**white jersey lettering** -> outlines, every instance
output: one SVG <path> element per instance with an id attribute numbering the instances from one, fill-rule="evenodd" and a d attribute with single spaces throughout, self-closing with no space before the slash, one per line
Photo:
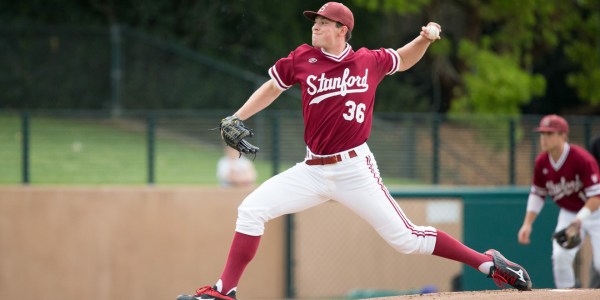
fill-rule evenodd
<path id="1" fill-rule="evenodd" d="M 575 177 L 575 180 L 569 181 L 566 180 L 565 177 L 561 177 L 559 183 L 555 183 L 551 181 L 547 181 L 546 186 L 549 195 L 553 197 L 554 201 L 557 201 L 578 191 L 583 188 L 583 184 L 580 179 L 578 173 Z"/>
<path id="2" fill-rule="evenodd" d="M 347 67 L 341 77 L 326 78 L 325 73 L 321 73 L 320 77 L 313 75 L 309 75 L 306 80 L 308 86 L 307 93 L 313 95 L 322 92 L 335 91 L 333 92 L 323 94 L 311 100 L 309 104 L 317 104 L 326 99 L 338 95 L 345 96 L 346 94 L 363 92 L 367 91 L 369 86 L 367 81 L 368 79 L 368 69 L 365 69 L 365 73 L 364 76 L 356 75 L 358 76 L 350 76 L 350 71 Z M 316 82 L 318 82 L 318 87 L 316 86 Z"/>

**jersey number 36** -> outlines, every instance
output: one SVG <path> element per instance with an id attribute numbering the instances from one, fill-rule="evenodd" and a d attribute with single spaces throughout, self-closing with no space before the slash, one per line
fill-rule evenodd
<path id="1" fill-rule="evenodd" d="M 351 121 L 355 119 L 359 123 L 363 123 L 365 117 L 364 113 L 366 109 L 366 105 L 364 103 L 360 103 L 357 105 L 354 101 L 350 100 L 348 100 L 345 104 L 348 108 L 347 112 L 343 114 L 344 119 L 348 121 Z"/>

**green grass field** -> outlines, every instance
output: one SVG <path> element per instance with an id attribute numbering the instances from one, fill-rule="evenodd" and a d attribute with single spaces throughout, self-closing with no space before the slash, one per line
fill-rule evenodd
<path id="1" fill-rule="evenodd" d="M 38 184 L 146 184 L 148 180 L 148 150 L 146 133 L 142 130 L 117 128 L 109 121 L 32 118 L 30 125 L 30 183 Z M 174 136 L 158 134 L 156 138 L 155 159 L 155 184 L 217 185 L 216 174 L 216 162 L 222 154 L 222 149 Z M 1 117 L 0 122 L 0 184 L 20 184 L 22 179 L 22 163 L 21 126 L 19 117 Z M 255 164 L 261 183 L 272 174 L 270 162 L 256 160 Z"/>
<path id="2" fill-rule="evenodd" d="M 148 184 L 148 151 L 146 129 L 144 125 L 134 123 L 125 125 L 121 122 L 108 119 L 52 118 L 32 117 L 30 123 L 30 184 L 84 185 L 117 184 L 115 185 Z M 155 149 L 155 184 L 166 185 L 216 185 L 216 164 L 222 153 L 222 148 L 208 143 L 203 143 L 197 138 L 169 132 L 163 129 L 157 131 Z M 22 180 L 22 158 L 21 119 L 16 116 L 0 116 L 0 184 L 20 184 Z M 270 161 L 261 160 L 260 154 L 255 162 L 258 174 L 258 182 L 262 182 L 272 176 L 272 166 Z M 387 185 L 419 184 L 396 178 L 385 178 Z M 281 163 L 281 171 L 291 166 L 294 162 Z"/>

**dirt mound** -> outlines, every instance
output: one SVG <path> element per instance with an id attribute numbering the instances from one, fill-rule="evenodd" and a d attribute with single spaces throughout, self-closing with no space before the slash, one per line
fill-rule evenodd
<path id="1" fill-rule="evenodd" d="M 585 300 L 600 299 L 600 289 L 535 289 L 532 291 L 523 292 L 515 290 L 497 290 L 461 292 L 452 292 L 425 294 L 378 298 L 376 299 L 399 300 L 415 299 L 422 300 L 429 300 L 468 299 L 484 299 L 488 300 L 493 299 L 504 300 L 508 299 L 515 300 L 524 299 L 531 300 L 544 299 L 542 300 L 560 299 L 572 299 Z"/>

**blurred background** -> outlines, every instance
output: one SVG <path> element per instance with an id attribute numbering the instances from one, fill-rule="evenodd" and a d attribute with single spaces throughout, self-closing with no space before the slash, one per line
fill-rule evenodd
<path id="1" fill-rule="evenodd" d="M 0 3 L 0 60 L 1 64 L 0 139 L 1 144 L 0 183 L 167 183 L 216 184 L 214 159 L 221 154 L 221 142 L 213 129 L 222 117 L 230 114 L 242 105 L 250 94 L 268 78 L 266 70 L 300 44 L 309 42 L 311 23 L 302 16 L 300 11 L 320 8 L 320 1 L 287 1 L 284 6 L 268 1 L 58 1 L 6 2 Z M 600 4 L 596 1 L 380 1 L 358 0 L 345 3 L 353 9 L 357 25 L 350 42 L 354 48 L 400 47 L 416 37 L 422 25 L 431 20 L 443 25 L 442 39 L 433 44 L 421 62 L 413 68 L 383 81 L 378 91 L 373 135 L 370 142 L 391 185 L 399 179 L 418 183 L 487 185 L 528 184 L 538 137 L 530 131 L 544 114 L 555 113 L 566 116 L 574 128 L 571 141 L 585 146 L 591 137 L 600 133 L 596 116 L 600 110 Z M 301 125 L 299 91 L 295 88 L 287 92 L 268 109 L 248 121 L 258 132 L 255 142 L 264 150 L 257 158 L 259 182 L 304 157 Z M 120 169 L 119 176 L 104 179 L 90 173 L 106 173 L 100 165 Z M 182 157 L 197 158 L 195 146 L 207 151 L 206 162 Z M 495 168 L 483 168 L 489 157 L 497 157 Z M 454 173 L 463 168 L 461 172 L 482 173 L 475 176 Z"/>
<path id="2" fill-rule="evenodd" d="M 26 219 L 32 211 L 17 209 L 10 201 L 42 199 L 45 194 L 72 195 L 79 187 L 94 195 L 113 188 L 118 195 L 142 187 L 142 195 L 163 187 L 177 194 L 180 189 L 199 188 L 193 195 L 200 201 L 220 194 L 216 174 L 217 161 L 222 155 L 223 144 L 216 130 L 220 119 L 234 112 L 268 78 L 267 69 L 302 43 L 310 43 L 310 22 L 300 14 L 305 10 L 317 10 L 325 1 L 173 0 L 133 1 L 93 0 L 1 1 L 0 6 L 0 196 L 5 211 Z M 460 236 L 483 238 L 464 226 L 464 194 L 474 188 L 487 190 L 494 195 L 516 193 L 512 215 L 501 218 L 491 215 L 487 218 L 514 227 L 521 223 L 535 157 L 539 153 L 538 136 L 532 131 L 544 114 L 562 114 L 571 124 L 570 142 L 586 147 L 600 131 L 600 2 L 587 0 L 552 1 L 414 0 L 356 0 L 343 2 L 353 10 L 356 24 L 350 44 L 355 48 L 398 48 L 413 40 L 428 20 L 442 24 L 442 39 L 434 43 L 416 67 L 385 79 L 378 89 L 370 146 L 376 156 L 386 184 L 399 199 L 406 197 L 406 189 L 419 188 L 433 193 L 408 194 L 417 200 L 414 219 L 437 222 L 426 210 L 439 196 L 458 202 L 458 210 L 447 210 L 450 229 Z M 258 132 L 252 141 L 262 149 L 253 162 L 258 172 L 257 184 L 303 159 L 305 153 L 299 89 L 287 90 L 273 105 L 246 122 Z M 252 294 L 254 298 L 337 297 L 351 289 L 330 278 L 310 277 L 325 271 L 294 269 L 294 255 L 305 255 L 309 249 L 293 248 L 293 219 L 282 225 L 282 244 L 273 248 L 282 253 L 281 287 L 270 295 Z M 0 247 L 32 245 L 15 239 L 36 236 L 35 229 L 6 220 L 1 223 Z M 13 285 L 14 261 L 24 254 L 1 249 L 6 254 L 0 262 L 0 290 Z M 364 289 L 415 290 L 433 283 L 426 280 L 408 283 L 386 273 L 385 285 L 370 284 Z M 302 234 L 304 224 L 326 222 L 329 208 L 316 209 L 309 222 L 298 220 L 297 239 L 311 238 Z M 458 266 L 452 264 L 448 272 L 433 280 L 440 290 L 449 290 Z M 214 278 L 220 270 L 220 264 L 214 269 L 194 268 L 195 278 Z M 364 270 L 370 265 L 388 265 L 374 254 L 358 272 L 374 275 Z M 320 255 L 333 273 L 344 265 Z M 18 282 L 37 284 L 34 268 Z M 339 215 L 340 228 L 351 226 L 353 216 Z M 439 260 L 421 266 L 425 275 L 433 273 Z M 231 196 L 232 211 L 248 190 Z M 183 239 L 181 227 L 163 240 Z M 316 283 L 304 284 L 303 277 L 324 283 L 324 288 L 315 288 Z M 177 268 L 183 262 L 174 260 L 160 268 Z M 516 245 L 516 227 L 505 239 Z M 73 235 L 67 227 L 48 234 Z M 196 224 L 202 230 L 215 225 L 211 222 Z M 117 294 L 107 292 L 96 299 L 109 299 Z M 109 246 L 102 255 L 112 256 L 116 250 Z M 436 195 L 435 189 L 447 187 L 454 189 Z M 78 193 L 65 199 L 89 198 Z M 71 214 L 57 216 L 73 223 Z M 546 235 L 538 245 L 548 247 Z M 165 295 L 181 293 L 166 288 Z M 105 284 L 105 291 L 120 290 Z M 161 249 L 157 255 L 178 249 Z M 540 257 L 539 266 L 551 258 Z M 44 206 L 37 213 L 48 216 Z M 349 255 L 348 264 L 360 254 Z M 141 280 L 142 287 L 155 285 Z M 549 216 L 548 231 L 555 217 Z M 52 254 L 61 256 L 60 246 Z"/>

